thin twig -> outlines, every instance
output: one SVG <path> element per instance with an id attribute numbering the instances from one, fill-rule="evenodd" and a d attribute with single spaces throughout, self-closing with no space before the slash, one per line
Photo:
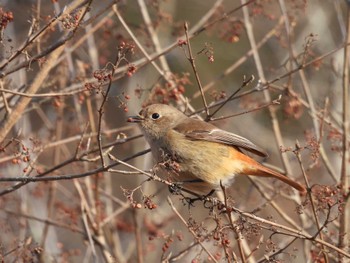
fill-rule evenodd
<path id="1" fill-rule="evenodd" d="M 210 115 L 204 92 L 203 89 L 196 66 L 194 57 L 193 56 L 188 30 L 188 23 L 186 22 L 185 21 L 184 25 L 186 40 L 187 45 L 188 49 L 188 56 L 187 58 L 189 61 L 193 70 L 198 87 L 201 93 L 201 95 L 206 114 L 208 116 Z"/>
<path id="2" fill-rule="evenodd" d="M 228 102 L 232 100 L 235 96 L 237 94 L 245 87 L 247 86 L 254 81 L 254 77 L 253 75 L 248 79 L 246 79 L 245 75 L 242 83 L 241 86 L 226 99 L 225 99 L 213 113 L 207 116 L 207 120 L 213 120 L 212 117 Z"/>
<path id="3" fill-rule="evenodd" d="M 4 104 L 7 116 L 8 115 L 12 112 L 12 111 L 10 107 L 9 106 L 7 99 L 5 95 L 4 88 L 3 89 L 4 80 L 2 79 L 0 79 L 0 92 L 3 99 Z"/>
<path id="4" fill-rule="evenodd" d="M 253 179 L 253 178 L 248 177 L 254 186 L 263 198 L 270 203 L 270 204 L 275 210 L 284 220 L 295 228 L 298 228 L 299 226 L 292 218 L 288 216 L 284 210 L 270 197 L 267 195 L 267 191 L 261 188 Z"/>
<path id="5" fill-rule="evenodd" d="M 103 156 L 102 137 L 102 118 L 104 114 L 104 106 L 108 98 L 109 94 L 112 84 L 112 79 L 114 75 L 115 71 L 115 70 L 119 65 L 122 59 L 122 50 L 118 49 L 111 73 L 108 78 L 109 78 L 108 86 L 106 91 L 102 93 L 103 98 L 100 106 L 98 110 L 99 115 L 98 120 L 98 131 L 97 138 L 102 167 L 106 166 Z"/>
<path id="6" fill-rule="evenodd" d="M 138 223 L 138 218 L 139 218 L 138 214 L 139 214 L 137 210 L 135 209 L 133 209 L 133 216 L 132 214 L 133 219 L 135 235 L 136 244 L 137 252 L 137 261 L 138 263 L 142 263 L 144 262 L 143 251 L 142 239 L 141 235 L 141 231 L 140 227 Z"/>
<path id="7" fill-rule="evenodd" d="M 237 7 L 225 13 L 219 18 L 213 21 L 212 21 L 200 28 L 192 34 L 197 35 L 206 30 L 215 24 L 220 22 L 226 19 L 231 15 L 244 7 L 245 7 L 250 4 L 254 3 L 257 0 L 251 0 L 244 3 Z"/>
<path id="8" fill-rule="evenodd" d="M 15 124 L 22 115 L 22 113 L 26 107 L 30 102 L 30 98 L 22 97 L 13 108 L 12 112 L 4 122 L 1 126 L 0 131 L 0 143 L 2 142 Z M 51 70 L 53 65 L 53 63 L 64 50 L 64 44 L 51 53 L 46 62 L 45 65 L 37 75 L 30 87 L 28 89 L 28 93 L 35 93 L 39 89 Z"/>
<path id="9" fill-rule="evenodd" d="M 313 214 L 316 224 L 318 232 L 318 234 L 321 240 L 325 240 L 321 231 L 321 227 L 317 213 L 315 204 L 313 198 L 309 181 L 306 174 L 304 167 L 302 163 L 300 151 L 302 150 L 298 141 L 296 141 L 296 148 L 295 153 L 301 169 L 303 177 L 304 177 L 305 184 L 307 188 L 307 194 L 308 194 L 312 209 Z M 321 245 L 322 249 L 322 251 L 325 262 L 329 262 L 327 253 L 326 253 L 324 245 Z"/>
<path id="10" fill-rule="evenodd" d="M 47 30 L 51 30 L 51 28 L 57 24 L 59 20 L 63 15 L 68 14 L 78 7 L 80 5 L 82 5 L 88 2 L 87 0 L 83 1 L 79 0 L 72 3 L 68 6 L 65 9 L 65 10 L 53 18 L 42 28 L 23 42 L 23 44 L 16 50 L 17 51 L 12 53 L 10 57 L 1 61 L 0 62 L 0 71 L 4 68 L 12 61 L 18 56 L 24 52 L 24 50 L 38 38 L 42 36 Z M 4 73 L 0 72 L 0 75 Z"/>
<path id="11" fill-rule="evenodd" d="M 55 62 L 59 56 L 64 50 L 66 42 L 73 36 L 76 31 L 75 28 L 69 36 L 65 40 L 57 43 L 55 48 L 50 54 L 44 66 L 36 76 L 36 77 L 31 85 L 28 89 L 28 93 L 36 93 L 39 89 L 53 67 Z M 0 130 L 0 143 L 2 142 L 20 117 L 22 116 L 22 113 L 26 107 L 30 102 L 30 98 L 26 98 L 22 97 L 21 99 L 13 109 L 13 112 L 8 117 Z M 78 27 L 80 22 L 83 18 L 87 11 L 90 5 L 92 0 L 90 0 L 78 20 L 76 29 Z"/>
<path id="12" fill-rule="evenodd" d="M 184 225 L 185 225 L 188 230 L 193 236 L 195 239 L 207 254 L 211 259 L 214 262 L 218 263 L 218 262 L 208 249 L 204 246 L 203 242 L 198 238 L 196 233 L 194 231 L 188 224 L 186 221 L 182 216 L 177 210 L 170 198 L 168 195 L 167 200 L 169 205 L 173 211 Z"/>
<path id="13" fill-rule="evenodd" d="M 294 229 L 277 223 L 257 216 L 253 214 L 241 211 L 241 210 L 235 207 L 231 207 L 232 211 L 239 214 L 245 217 L 252 219 L 261 223 L 269 225 L 271 227 L 273 227 L 284 230 L 288 232 L 290 236 L 294 236 L 299 238 L 316 242 L 329 248 L 333 250 L 350 259 L 350 254 L 344 250 L 343 250 L 332 244 L 317 238 L 313 237 L 313 236 L 303 232 L 304 231 Z"/>
<path id="14" fill-rule="evenodd" d="M 288 248 L 291 245 L 297 240 L 299 239 L 297 237 L 293 237 L 284 247 L 274 252 L 273 254 L 269 255 L 265 255 L 264 258 L 256 262 L 259 263 L 266 262 L 270 262 L 270 260 L 269 259 L 274 257 L 274 256 L 278 255 Z"/>
<path id="15" fill-rule="evenodd" d="M 87 236 L 89 241 L 90 247 L 91 248 L 94 260 L 95 262 L 97 258 L 97 256 L 95 248 L 94 243 L 92 240 L 92 236 L 93 236 L 90 230 L 90 228 L 88 222 L 87 210 L 86 208 L 88 207 L 82 199 L 81 204 L 81 210 L 82 222 Z M 82 194 L 81 190 L 78 189 L 81 189 L 77 187 L 79 193 L 80 193 L 81 196 Z M 76 187 L 78 183 L 76 181 L 75 183 Z"/>
<path id="16" fill-rule="evenodd" d="M 164 79 L 167 79 L 167 76 L 166 76 L 164 71 L 160 68 L 146 51 L 143 46 L 139 41 L 138 39 L 131 30 L 121 15 L 118 9 L 117 5 L 113 5 L 113 7 L 112 7 L 115 14 L 123 26 L 125 30 L 126 30 L 137 46 L 141 51 L 143 53 L 147 60 L 147 62 L 150 62 L 158 72 L 160 75 L 164 77 Z M 158 53 L 159 55 L 157 58 L 162 56 L 163 54 L 162 53 Z"/>
<path id="17" fill-rule="evenodd" d="M 48 149 L 56 147 L 64 144 L 68 144 L 74 142 L 74 141 L 78 141 L 78 145 L 82 139 L 90 139 L 98 134 L 96 133 L 98 132 L 92 133 L 83 135 L 76 135 L 52 142 L 47 142 L 43 145 L 35 146 L 32 149 L 33 152 L 39 153 L 43 152 Z M 132 136 L 125 138 L 119 139 L 112 143 L 103 146 L 103 149 L 111 147 L 111 146 L 127 142 L 141 137 L 144 135 L 138 134 L 140 135 Z M 119 128 L 103 131 L 102 135 L 109 135 L 125 131 L 126 131 L 133 128 L 129 126 L 124 126 L 126 127 Z M 3 163 L 11 160 L 15 157 L 10 155 L 8 156 L 4 156 L 6 157 L 0 159 L 0 163 Z M 86 154 L 94 153 L 100 150 L 98 149 L 93 149 L 88 151 L 84 154 Z M 9 147 L 8 146 L 11 141 L 10 139 L 9 141 L 3 148 Z"/>
<path id="18" fill-rule="evenodd" d="M 119 161 L 104 168 L 99 168 L 86 173 L 64 176 L 53 177 L 53 176 L 42 178 L 42 177 L 51 173 L 67 165 L 80 160 L 80 158 L 71 157 L 65 161 L 58 165 L 48 170 L 43 173 L 39 174 L 34 177 L 27 177 L 27 175 L 15 178 L 11 177 L 6 178 L 4 177 L 0 178 L 0 180 L 7 181 L 15 181 L 20 182 L 0 192 L 0 197 L 14 191 L 29 183 L 29 182 L 40 181 L 64 180 L 68 180 L 76 178 L 80 178 L 88 176 L 102 172 L 108 171 L 109 168 L 113 168 L 121 163 Z M 124 159 L 124 162 L 130 161 L 132 159 L 150 152 L 150 148 L 146 150 L 142 151 Z"/>
<path id="19" fill-rule="evenodd" d="M 257 71 L 258 71 L 259 81 L 265 84 L 266 80 L 261 60 L 258 51 L 251 22 L 250 20 L 249 13 L 247 6 L 243 6 L 243 11 L 245 26 L 247 34 L 253 53 L 253 55 Z M 275 110 L 269 107 L 270 116 L 277 146 L 278 147 L 284 145 L 280 127 Z M 281 160 L 282 158 L 284 168 L 288 174 L 292 174 L 292 170 L 288 159 L 286 155 L 280 154 Z M 266 102 L 268 103 L 272 101 L 271 96 L 268 89 L 263 91 Z M 241 4 L 246 4 L 246 0 L 241 0 Z"/>
<path id="20" fill-rule="evenodd" d="M 243 239 L 242 234 L 239 228 L 236 224 L 234 224 L 231 213 L 228 213 L 228 216 L 231 227 L 235 234 L 235 238 L 237 242 L 238 248 L 242 262 L 245 263 L 246 261 L 247 263 L 246 258 L 243 248 L 242 239 Z M 228 199 L 225 187 L 221 184 L 221 188 L 224 195 L 224 201 L 227 212 L 228 210 L 228 202 L 227 204 Z M 226 255 L 228 262 L 230 262 L 229 257 L 230 256 Z"/>
<path id="21" fill-rule="evenodd" d="M 271 103 L 266 103 L 262 105 L 256 107 L 252 109 L 248 110 L 238 113 L 232 114 L 225 116 L 215 118 L 211 118 L 211 121 L 216 121 L 230 118 L 235 117 L 242 115 L 244 115 L 252 112 L 259 111 L 262 109 L 267 108 L 273 105 L 280 105 L 280 101 L 281 97 L 277 99 L 270 102 Z"/>
<path id="22" fill-rule="evenodd" d="M 73 95 L 86 91 L 86 89 L 84 88 L 78 89 L 73 91 L 63 92 L 56 92 L 46 93 L 36 94 L 32 94 L 25 92 L 21 92 L 5 89 L 1 87 L 0 92 L 5 93 L 13 94 L 14 95 L 18 95 L 23 97 L 32 98 L 42 98 L 64 96 L 69 96 Z"/>
<path id="23" fill-rule="evenodd" d="M 349 192 L 350 182 L 350 178 L 348 174 L 349 158 L 349 146 L 348 142 L 349 132 L 349 106 L 348 106 L 350 97 L 349 96 L 349 58 L 350 60 L 349 52 L 349 48 L 347 45 L 344 49 L 343 80 L 343 86 L 342 121 L 343 128 L 342 145 L 342 160 L 340 180 L 342 190 L 344 194 Z M 350 244 L 349 238 L 350 230 L 350 203 L 349 199 L 346 199 L 343 208 L 343 212 L 340 216 L 339 225 L 340 223 L 338 245 L 341 248 L 348 248 Z M 347 27 L 346 36 L 346 41 L 350 43 L 350 6 L 347 5 L 347 17 L 346 29 Z M 340 256 L 339 254 L 339 262 L 345 262 Z"/>

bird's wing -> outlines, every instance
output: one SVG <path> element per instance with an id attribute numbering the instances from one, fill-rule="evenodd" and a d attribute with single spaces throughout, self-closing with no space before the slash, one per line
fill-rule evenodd
<path id="1" fill-rule="evenodd" d="M 187 129 L 181 124 L 176 127 L 175 126 L 175 130 L 181 131 L 187 137 L 194 140 L 202 140 L 230 145 L 231 146 L 241 148 L 263 157 L 267 157 L 269 155 L 265 151 L 247 139 L 238 135 L 222 130 L 218 128 L 211 124 L 196 120 L 191 119 L 191 121 L 194 125 L 189 126 L 185 124 L 185 127 L 193 127 L 191 130 Z"/>

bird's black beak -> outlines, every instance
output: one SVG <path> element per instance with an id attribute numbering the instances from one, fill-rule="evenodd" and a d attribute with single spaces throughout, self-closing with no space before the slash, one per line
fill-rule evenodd
<path id="1" fill-rule="evenodd" d="M 144 119 L 142 116 L 138 115 L 136 116 L 129 116 L 127 120 L 127 122 L 136 123 L 142 122 Z"/>

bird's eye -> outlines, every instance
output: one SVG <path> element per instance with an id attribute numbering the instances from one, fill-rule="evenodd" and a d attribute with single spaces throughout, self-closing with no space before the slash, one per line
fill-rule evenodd
<path id="1" fill-rule="evenodd" d="M 159 118 L 160 116 L 161 115 L 157 113 L 153 113 L 151 116 L 152 119 L 155 120 Z"/>

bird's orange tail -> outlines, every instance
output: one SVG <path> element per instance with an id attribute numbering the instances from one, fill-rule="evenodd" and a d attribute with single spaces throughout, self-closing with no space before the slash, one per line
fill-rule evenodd
<path id="1" fill-rule="evenodd" d="M 304 193 L 306 192 L 306 188 L 302 185 L 299 183 L 279 173 L 260 164 L 258 164 L 256 172 L 253 174 L 251 175 L 259 176 L 272 177 L 278 179 L 291 186 L 299 191 Z"/>
<path id="2" fill-rule="evenodd" d="M 262 165 L 258 162 L 247 155 L 236 149 L 232 147 L 231 150 L 231 160 L 235 160 L 236 164 L 238 159 L 240 163 L 239 168 L 237 172 L 238 173 L 242 175 L 248 175 L 266 177 L 270 177 L 275 178 L 280 180 L 301 192 L 304 193 L 306 192 L 306 188 L 302 185 L 295 181 L 273 170 Z"/>

